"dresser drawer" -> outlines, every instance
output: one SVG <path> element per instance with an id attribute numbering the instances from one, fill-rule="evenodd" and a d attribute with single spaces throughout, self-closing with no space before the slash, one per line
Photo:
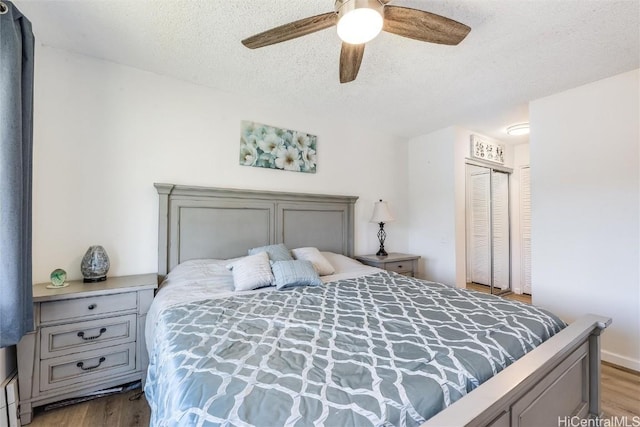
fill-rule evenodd
<path id="1" fill-rule="evenodd" d="M 110 346 L 136 341 L 136 325 L 137 317 L 134 313 L 129 315 L 113 317 L 46 327 L 41 328 L 41 358 L 45 359 Z"/>
<path id="2" fill-rule="evenodd" d="M 413 271 L 413 261 L 402 261 L 398 262 L 385 263 L 385 270 L 396 272 L 401 274 L 412 273 Z"/>
<path id="3" fill-rule="evenodd" d="M 137 306 L 137 302 L 136 293 L 123 293 L 116 294 L 82 298 L 44 302 L 40 306 L 40 319 L 41 323 L 49 323 L 84 317 L 109 314 L 130 310 L 136 310 Z"/>
<path id="4" fill-rule="evenodd" d="M 112 377 L 116 375 L 135 371 L 135 343 L 130 343 L 107 348 L 74 354 L 40 361 L 40 390 L 44 391 L 80 383 L 86 383 L 106 377 Z"/>

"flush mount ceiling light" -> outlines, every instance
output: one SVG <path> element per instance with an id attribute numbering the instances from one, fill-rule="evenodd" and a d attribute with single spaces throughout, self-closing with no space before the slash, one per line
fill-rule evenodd
<path id="1" fill-rule="evenodd" d="M 377 0 L 348 0 L 339 5 L 338 14 L 337 32 L 340 39 L 347 43 L 354 44 L 360 44 L 365 43 L 375 38 L 381 32 L 383 25 L 383 5 Z"/>
<path id="2" fill-rule="evenodd" d="M 507 134 L 514 136 L 529 134 L 530 130 L 530 126 L 529 123 L 519 123 L 521 124 L 516 124 L 509 126 L 506 130 Z"/>

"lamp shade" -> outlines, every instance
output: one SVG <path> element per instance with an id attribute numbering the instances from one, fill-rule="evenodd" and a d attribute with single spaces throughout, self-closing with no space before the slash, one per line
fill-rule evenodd
<path id="1" fill-rule="evenodd" d="M 377 223 L 384 223 L 395 220 L 394 219 L 389 209 L 388 205 L 386 201 L 379 200 L 378 202 L 375 202 L 373 213 L 370 222 Z"/>

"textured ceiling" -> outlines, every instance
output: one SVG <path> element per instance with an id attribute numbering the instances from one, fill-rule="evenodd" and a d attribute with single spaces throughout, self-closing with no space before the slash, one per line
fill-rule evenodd
<path id="1" fill-rule="evenodd" d="M 339 84 L 338 79 L 339 38 L 333 28 L 283 43 L 255 50 L 246 49 L 239 41 L 253 34 L 298 19 L 333 10 L 333 0 L 196 0 L 148 1 L 140 0 L 84 1 L 15 0 L 16 4 L 32 22 L 37 39 L 41 43 L 223 90 L 271 100 L 278 99 L 290 106 L 328 117 L 334 114 L 349 117 L 355 122 L 399 136 L 411 137 L 452 125 L 459 125 L 507 141 L 523 141 L 503 133 L 505 126 L 528 119 L 527 101 L 640 67 L 640 0 L 466 0 L 429 1 L 395 0 L 391 4 L 426 10 L 452 18 L 470 26 L 473 30 L 459 46 L 445 46 L 420 42 L 385 33 L 367 44 L 358 78 L 353 83 Z"/>

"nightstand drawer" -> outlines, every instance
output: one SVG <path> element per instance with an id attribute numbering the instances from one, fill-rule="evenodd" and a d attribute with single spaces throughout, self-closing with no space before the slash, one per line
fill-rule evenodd
<path id="1" fill-rule="evenodd" d="M 406 276 L 413 277 L 417 274 L 417 260 L 421 257 L 417 255 L 398 253 L 390 253 L 386 256 L 368 255 L 355 256 L 357 260 L 366 265 L 372 266 L 401 274 Z"/>
<path id="2" fill-rule="evenodd" d="M 130 343 L 98 350 L 73 354 L 41 361 L 40 372 L 40 390 L 44 391 L 72 385 L 78 383 L 87 383 L 105 377 L 112 377 L 117 374 L 121 374 L 135 371 L 135 343 Z"/>
<path id="3" fill-rule="evenodd" d="M 385 270 L 396 272 L 401 274 L 406 273 L 413 272 L 413 261 L 402 261 L 400 262 L 393 262 L 385 263 Z"/>
<path id="4" fill-rule="evenodd" d="M 130 310 L 136 310 L 137 306 L 137 299 L 135 293 L 123 293 L 118 294 L 63 300 L 40 303 L 40 319 L 41 323 L 46 323 L 91 316 L 110 314 Z"/>
<path id="5" fill-rule="evenodd" d="M 41 358 L 46 359 L 83 351 L 87 351 L 110 346 L 136 341 L 136 314 L 129 315 L 120 316 L 54 326 L 45 327 L 41 328 Z"/>

